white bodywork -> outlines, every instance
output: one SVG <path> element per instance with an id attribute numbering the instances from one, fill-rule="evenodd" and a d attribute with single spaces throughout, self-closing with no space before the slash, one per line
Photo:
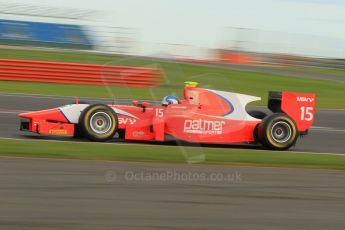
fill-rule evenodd
<path id="1" fill-rule="evenodd" d="M 248 103 L 261 100 L 261 98 L 259 97 L 242 94 L 229 92 L 214 90 L 208 90 L 222 97 L 230 103 L 233 107 L 233 112 L 229 113 L 223 117 L 227 119 L 238 120 L 254 120 L 252 121 L 260 120 L 251 116 L 247 113 L 245 108 Z"/>
<path id="2" fill-rule="evenodd" d="M 59 109 L 64 115 L 70 123 L 74 124 L 78 124 L 80 115 L 83 110 L 90 105 L 88 104 L 69 104 L 71 105 L 67 105 L 60 107 L 59 108 Z"/>
<path id="3" fill-rule="evenodd" d="M 232 112 L 223 117 L 227 119 L 238 120 L 254 120 L 252 121 L 258 120 L 247 113 L 245 109 L 246 105 L 251 102 L 261 100 L 261 98 L 259 97 L 242 94 L 222 91 L 205 89 L 212 92 L 226 100 L 230 104 L 234 107 Z M 59 109 L 64 115 L 70 123 L 74 124 L 78 124 L 81 113 L 85 108 L 89 106 L 89 104 L 72 104 L 59 107 Z M 117 108 L 111 107 L 117 114 L 121 114 L 127 116 L 137 119 L 137 117 L 127 112 Z"/>
<path id="4" fill-rule="evenodd" d="M 71 105 L 67 105 L 60 107 L 59 108 L 59 109 L 67 119 L 70 123 L 74 124 L 78 124 L 80 115 L 81 115 L 82 111 L 90 105 L 91 104 L 69 104 Z M 120 109 L 109 106 L 114 110 L 115 113 L 123 115 L 137 119 L 140 119 L 135 116 L 127 112 Z"/>

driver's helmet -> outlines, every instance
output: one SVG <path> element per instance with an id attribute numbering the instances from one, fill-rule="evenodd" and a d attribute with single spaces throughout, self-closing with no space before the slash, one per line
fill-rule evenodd
<path id="1" fill-rule="evenodd" d="M 162 105 L 167 106 L 171 104 L 178 104 L 178 98 L 175 96 L 170 95 L 165 97 L 164 97 L 162 101 Z"/>

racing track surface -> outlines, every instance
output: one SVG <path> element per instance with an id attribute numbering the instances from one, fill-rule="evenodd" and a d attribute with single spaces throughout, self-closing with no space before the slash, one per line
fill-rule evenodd
<path id="1" fill-rule="evenodd" d="M 245 167 L 180 164 L 137 163 L 69 160 L 0 157 L 0 229 L 30 229 L 34 230 L 47 229 L 119 229 L 123 230 L 130 229 L 260 229 L 264 230 L 289 229 L 344 229 L 345 197 L 345 171 L 330 170 Z M 319 110 L 317 114 L 317 121 L 309 136 L 304 138 L 293 150 L 344 153 L 345 110 Z M 37 135 L 23 134 L 18 131 L 18 123 L 17 112 L 22 111 L 50 108 L 72 102 L 73 98 L 0 94 L 0 136 L 14 138 L 35 138 Z M 53 138 L 48 139 L 73 140 L 70 138 Z"/>
<path id="2" fill-rule="evenodd" d="M 312 152 L 335 153 L 345 153 L 345 119 L 345 110 L 316 110 L 316 121 L 307 136 L 299 139 L 295 147 L 290 150 L 294 151 Z M 71 103 L 75 100 L 71 97 L 56 97 L 32 95 L 10 94 L 0 94 L 0 137 L 15 138 L 38 138 L 38 136 L 34 134 L 22 132 L 18 130 L 19 125 L 18 112 L 51 108 Z M 94 103 L 101 102 L 106 103 L 110 103 L 113 101 L 104 99 L 94 100 L 86 98 L 82 98 L 79 100 Z M 68 137 L 45 137 L 48 139 L 68 141 L 75 140 L 75 139 Z M 119 100 L 115 103 L 130 103 L 130 100 Z M 230 146 L 221 146 L 225 148 Z"/>
<path id="3" fill-rule="evenodd" d="M 10 230 L 15 229 L 35 230 L 46 229 L 81 229 L 85 230 L 122 229 L 196 229 L 200 230 L 243 229 L 281 230 L 288 229 L 328 229 L 337 230 L 344 229 L 345 221 L 345 176 L 344 171 L 242 167 L 137 163 L 67 160 L 60 160 L 13 158 L 0 157 L 0 229 Z M 202 174 L 207 180 L 200 179 Z"/>

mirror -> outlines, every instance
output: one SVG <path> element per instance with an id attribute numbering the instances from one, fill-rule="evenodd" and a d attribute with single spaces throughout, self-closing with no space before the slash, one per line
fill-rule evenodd
<path id="1" fill-rule="evenodd" d="M 138 106 L 138 101 L 137 100 L 133 100 L 132 103 L 134 106 Z"/>
<path id="2" fill-rule="evenodd" d="M 145 108 L 150 106 L 150 103 L 148 102 L 144 102 L 143 101 L 142 106 Z"/>

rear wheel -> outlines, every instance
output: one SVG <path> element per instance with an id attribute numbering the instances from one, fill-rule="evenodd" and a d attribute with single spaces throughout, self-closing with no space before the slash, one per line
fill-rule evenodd
<path id="1" fill-rule="evenodd" d="M 257 119 L 261 119 L 260 120 L 264 119 L 267 115 L 265 112 L 257 110 L 250 110 L 246 112 L 248 113 L 248 114 L 253 117 Z M 258 126 L 257 126 L 254 131 L 254 136 L 256 143 L 258 140 Z"/>
<path id="2" fill-rule="evenodd" d="M 289 148 L 294 145 L 296 141 L 298 136 L 298 132 L 297 127 L 294 121 L 290 118 L 284 114 L 273 114 L 268 116 L 262 120 L 258 127 L 258 138 L 261 143 L 265 146 L 271 149 L 280 150 L 284 150 Z"/>
<path id="3" fill-rule="evenodd" d="M 260 119 L 264 119 L 267 115 L 265 112 L 257 110 L 251 110 L 247 112 L 249 115 L 255 118 Z"/>
<path id="4" fill-rule="evenodd" d="M 94 104 L 96 105 L 91 105 L 84 110 L 81 115 L 79 119 L 79 125 L 81 129 L 84 136 L 93 141 L 103 142 L 109 140 L 113 137 L 117 130 L 118 125 L 118 121 L 116 113 L 111 108 L 106 105 L 100 104 Z"/>

